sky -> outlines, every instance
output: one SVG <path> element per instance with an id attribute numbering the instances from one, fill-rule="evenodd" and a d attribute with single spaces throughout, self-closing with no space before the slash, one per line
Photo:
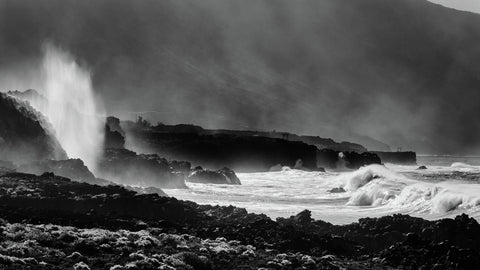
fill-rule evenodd
<path id="1" fill-rule="evenodd" d="M 480 15 L 456 11 L 421 0 L 244 0 L 183 0 L 143 0 L 81 0 L 0 0 L 0 91 L 39 88 L 39 71 L 44 43 L 49 42 L 66 51 L 76 59 L 79 65 L 90 71 L 95 92 L 104 102 L 108 114 L 127 119 L 141 115 L 154 123 L 189 123 L 211 128 L 274 130 L 319 136 L 362 143 L 365 136 L 387 143 L 394 149 L 416 150 L 421 153 L 480 153 L 480 127 L 478 103 L 480 94 Z"/>
<path id="2" fill-rule="evenodd" d="M 443 5 L 447 7 L 450 7 L 455 9 L 473 12 L 478 13 L 480 13 L 480 1 L 478 0 L 429 0 L 429 1 Z"/>

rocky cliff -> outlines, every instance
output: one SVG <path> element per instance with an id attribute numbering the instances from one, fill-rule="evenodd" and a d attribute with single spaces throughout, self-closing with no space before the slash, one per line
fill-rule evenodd
<path id="1" fill-rule="evenodd" d="M 1 92 L 0 95 L 0 155 L 3 160 L 9 160 L 18 163 L 24 163 L 32 161 L 51 159 L 66 159 L 66 154 L 55 137 L 51 128 L 45 119 L 28 104 Z"/>
<path id="2" fill-rule="evenodd" d="M 127 131 L 127 138 L 136 147 L 138 151 L 145 152 L 152 151 L 168 159 L 185 160 L 190 162 L 195 165 L 199 165 L 214 170 L 225 167 L 230 168 L 237 172 L 267 171 L 273 166 L 280 164 L 284 166 L 288 166 L 293 167 L 299 159 L 303 161 L 303 166 L 309 169 L 316 169 L 316 147 L 302 142 L 290 141 L 280 139 L 255 136 L 242 136 L 227 134 L 203 135 L 192 133 L 171 133 L 157 132 L 151 129 L 133 129 Z"/>

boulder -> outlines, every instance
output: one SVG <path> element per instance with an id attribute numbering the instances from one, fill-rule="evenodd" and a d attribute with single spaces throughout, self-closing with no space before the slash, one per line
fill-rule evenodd
<path id="1" fill-rule="evenodd" d="M 186 173 L 181 171 L 176 171 L 172 169 L 170 164 L 166 159 L 162 158 L 155 154 L 138 154 L 132 151 L 124 149 L 107 148 L 103 156 L 100 160 L 98 168 L 98 175 L 103 178 L 108 179 L 120 184 L 137 186 L 138 185 L 145 187 L 170 188 L 186 188 L 185 181 Z"/>
<path id="2" fill-rule="evenodd" d="M 234 171 L 228 168 L 223 168 L 217 171 L 203 170 L 195 170 L 187 177 L 186 181 L 196 183 L 224 184 L 237 185 L 242 185 L 239 179 L 236 175 Z"/>
<path id="3" fill-rule="evenodd" d="M 327 149 L 323 149 L 318 151 L 317 152 L 317 165 L 323 167 L 335 169 L 357 169 L 363 166 L 374 164 L 381 164 L 381 159 L 375 153 L 369 152 L 360 153 L 352 152 L 341 152 L 333 150 Z"/>

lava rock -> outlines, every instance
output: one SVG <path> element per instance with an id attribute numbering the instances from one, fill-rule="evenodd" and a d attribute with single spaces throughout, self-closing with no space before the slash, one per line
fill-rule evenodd
<path id="1" fill-rule="evenodd" d="M 56 175 L 72 179 L 72 180 L 94 184 L 105 185 L 109 182 L 101 179 L 97 179 L 94 175 L 83 162 L 81 159 L 69 159 L 67 160 L 55 160 L 39 161 L 21 165 L 18 167 L 17 171 L 27 173 L 39 175 L 45 172 L 51 172 Z"/>
<path id="2" fill-rule="evenodd" d="M 236 175 L 234 171 L 228 168 L 223 168 L 217 171 L 203 170 L 195 170 L 187 177 L 186 181 L 196 183 L 224 184 L 237 185 L 242 185 L 239 179 Z"/>
<path id="3" fill-rule="evenodd" d="M 50 125 L 42 115 L 35 110 L 26 102 L 3 93 L 0 93 L 0 156 L 3 160 L 12 161 L 18 164 L 19 163 L 41 160 L 56 159 L 66 159 L 67 155 L 55 137 L 53 130 Z"/>
<path id="4" fill-rule="evenodd" d="M 317 163 L 319 166 L 336 169 L 357 169 L 363 166 L 374 164 L 381 164 L 381 159 L 375 153 L 367 152 L 360 153 L 354 152 L 341 152 L 328 149 L 324 149 L 317 151 Z"/>
<path id="5" fill-rule="evenodd" d="M 185 181 L 186 173 L 178 172 L 171 169 L 171 166 L 167 160 L 155 154 L 148 155 L 146 154 L 138 154 L 132 151 L 125 149 L 120 149 L 108 148 L 105 152 L 98 165 L 98 173 L 100 177 L 111 180 L 117 183 L 128 185 L 140 185 L 145 187 L 172 188 L 186 188 Z"/>

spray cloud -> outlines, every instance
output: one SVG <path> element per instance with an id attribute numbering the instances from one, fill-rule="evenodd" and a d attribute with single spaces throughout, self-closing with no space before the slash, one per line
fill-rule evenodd
<path id="1" fill-rule="evenodd" d="M 95 171 L 97 160 L 103 145 L 103 109 L 93 91 L 90 72 L 79 66 L 71 55 L 49 43 L 43 45 L 42 76 L 42 92 L 45 98 L 39 98 L 35 100 L 31 100 L 31 104 L 44 115 L 52 125 L 58 140 L 66 152 L 69 158 L 81 158 L 84 162 L 91 170 Z"/>

